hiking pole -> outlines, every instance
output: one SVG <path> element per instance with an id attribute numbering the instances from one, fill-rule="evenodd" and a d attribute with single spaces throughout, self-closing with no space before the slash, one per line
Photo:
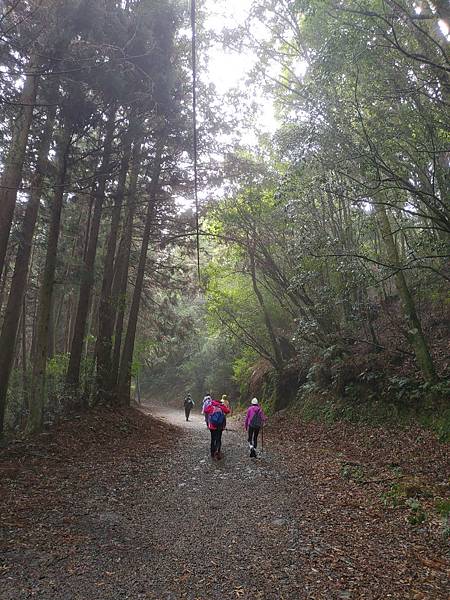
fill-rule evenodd
<path id="1" fill-rule="evenodd" d="M 264 433 L 263 435 L 264 429 L 264 425 L 263 423 L 261 430 L 261 454 L 263 454 L 264 448 Z"/>

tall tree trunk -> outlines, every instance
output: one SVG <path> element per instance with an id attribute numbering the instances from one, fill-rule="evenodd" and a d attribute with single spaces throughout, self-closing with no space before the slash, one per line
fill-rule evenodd
<path id="1" fill-rule="evenodd" d="M 271 320 L 262 295 L 257 284 L 255 259 L 254 250 L 251 246 L 252 242 L 249 243 L 248 252 L 250 264 L 250 270 L 253 289 L 261 308 L 266 327 L 272 347 L 273 353 L 273 363 L 275 368 L 281 373 L 283 369 L 283 359 L 279 344 L 277 340 Z"/>
<path id="2" fill-rule="evenodd" d="M 55 351 L 55 305 L 56 295 L 55 291 L 53 291 L 49 317 L 48 330 L 47 358 L 50 359 L 54 357 Z"/>
<path id="3" fill-rule="evenodd" d="M 33 359 L 35 352 L 35 348 L 37 328 L 38 305 L 38 294 L 36 291 L 34 295 L 33 306 L 33 311 L 32 334 L 32 338 L 31 342 L 30 355 L 31 359 Z M 31 267 L 32 270 L 32 264 Z"/>
<path id="4" fill-rule="evenodd" d="M 102 161 L 100 168 L 98 184 L 95 193 L 95 202 L 89 235 L 89 239 L 84 264 L 84 270 L 81 281 L 78 304 L 69 362 L 66 379 L 66 385 L 77 390 L 79 386 L 81 359 L 84 339 L 86 332 L 86 323 L 89 310 L 91 294 L 94 281 L 94 269 L 97 250 L 99 231 L 106 185 L 108 177 L 112 148 L 112 143 L 115 124 L 116 106 L 110 110 L 106 131 Z"/>
<path id="5" fill-rule="evenodd" d="M 68 300 L 67 307 L 67 311 L 66 330 L 64 338 L 64 351 L 63 349 L 64 354 L 69 354 L 70 344 L 73 334 L 72 330 L 73 314 L 73 295 L 71 291 Z"/>
<path id="6" fill-rule="evenodd" d="M 407 333 L 408 339 L 414 350 L 417 362 L 424 377 L 427 381 L 435 381 L 437 377 L 435 369 L 416 309 L 414 301 L 406 280 L 397 249 L 386 209 L 383 204 L 376 204 L 376 210 L 379 221 L 380 229 L 386 248 L 387 255 L 392 267 L 395 271 L 394 276 L 397 289 L 401 299 L 403 312 L 407 325 Z"/>
<path id="7" fill-rule="evenodd" d="M 140 170 L 141 150 L 141 142 L 137 141 L 134 145 L 130 178 L 127 196 L 128 204 L 127 212 L 120 242 L 115 262 L 114 275 L 112 286 L 111 299 L 111 305 L 113 309 L 114 315 L 111 322 L 112 328 L 108 335 L 112 337 L 114 331 L 114 343 L 111 372 L 110 376 L 109 389 L 113 390 L 117 383 L 122 345 L 123 327 L 125 313 L 126 299 L 126 295 L 128 280 L 128 274 L 134 217 L 136 210 L 136 196 L 138 179 Z"/>
<path id="8" fill-rule="evenodd" d="M 99 304 L 99 324 L 96 348 L 97 375 L 96 379 L 97 393 L 98 397 L 104 400 L 110 400 L 112 391 L 111 380 L 112 339 L 114 326 L 114 308 L 111 295 L 114 270 L 114 260 L 120 223 L 122 205 L 130 159 L 131 143 L 130 137 L 126 135 L 124 154 L 122 160 L 112 214 L 110 230 L 104 262 L 102 286 Z"/>
<path id="9" fill-rule="evenodd" d="M 22 316 L 21 320 L 22 340 L 22 390 L 24 401 L 24 405 L 27 406 L 28 404 L 28 396 L 27 373 L 27 354 L 26 331 L 26 298 L 24 295 L 22 303 Z"/>
<path id="10" fill-rule="evenodd" d="M 84 384 L 82 392 L 86 405 L 90 405 L 89 404 L 94 391 L 95 355 L 95 346 L 93 349 L 90 336 L 86 336 L 83 353 L 84 355 L 84 372 L 83 374 Z M 94 338 L 98 328 L 98 309 L 99 297 L 93 296 L 90 303 L 88 320 L 87 331 L 93 332 Z M 87 360 L 91 354 L 92 360 Z"/>
<path id="11" fill-rule="evenodd" d="M 164 139 L 160 138 L 157 143 L 155 154 L 153 170 L 149 193 L 149 198 L 138 266 L 135 285 L 130 310 L 126 335 L 120 363 L 117 387 L 117 397 L 119 402 L 123 404 L 130 404 L 131 369 L 137 325 L 145 271 L 150 236 L 153 225 L 156 208 L 156 199 L 161 169 L 162 155 L 164 144 Z"/>
<path id="12" fill-rule="evenodd" d="M 4 300 L 7 293 L 7 281 L 9 276 L 9 272 L 11 267 L 12 257 L 13 253 L 11 248 L 9 248 L 6 254 L 4 265 L 4 269 L 3 273 L 0 273 L 0 321 L 1 319 L 1 315 L 3 307 Z"/>
<path id="13" fill-rule="evenodd" d="M 252 286 L 263 314 L 264 322 L 272 345 L 271 361 L 276 371 L 275 392 L 275 410 L 280 410 L 286 407 L 289 401 L 289 383 L 286 379 L 284 373 L 284 361 L 280 345 L 277 339 L 270 315 L 258 285 L 256 273 L 255 254 L 254 242 L 249 240 L 248 251 L 250 266 L 250 271 L 252 282 Z"/>
<path id="14" fill-rule="evenodd" d="M 48 348 L 48 330 L 57 258 L 57 253 L 67 168 L 67 159 L 71 136 L 71 127 L 66 123 L 58 141 L 56 152 L 57 158 L 57 174 L 55 184 L 55 191 L 51 203 L 51 210 L 45 263 L 39 295 L 39 304 L 37 320 L 35 348 L 33 360 L 32 385 L 30 391 L 30 412 L 27 427 L 28 432 L 41 430 L 43 419 L 43 410 L 45 397 L 46 371 Z"/>
<path id="15" fill-rule="evenodd" d="M 36 97 L 39 79 L 38 71 L 40 66 L 39 59 L 32 56 L 19 102 L 18 115 L 14 121 L 9 151 L 5 159 L 4 169 L 0 184 L 0 275 L 3 271 L 4 264 L 19 186 L 22 180 L 23 167 Z"/>
<path id="16" fill-rule="evenodd" d="M 65 344 L 65 340 L 67 336 L 67 328 L 61 326 L 61 321 L 64 320 L 67 326 L 69 316 L 68 316 L 66 296 L 71 294 L 69 286 L 69 293 L 67 294 L 66 288 L 71 266 L 75 257 L 79 242 L 78 236 L 75 236 L 73 242 L 70 258 L 66 266 L 65 272 L 63 276 L 60 296 L 57 305 L 57 310 L 54 318 L 55 338 L 54 344 L 56 353 L 62 352 L 64 353 L 68 351 Z M 80 209 L 80 212 L 76 227 L 76 231 L 80 231 L 83 213 Z M 62 318 L 63 314 L 67 317 L 64 319 Z M 72 339 L 69 336 L 69 341 Z"/>
<path id="17" fill-rule="evenodd" d="M 33 179 L 30 198 L 27 204 L 21 230 L 20 241 L 16 257 L 13 275 L 0 337 L 0 407 L 6 403 L 6 398 L 13 362 L 13 350 L 15 346 L 17 337 L 28 276 L 33 237 L 43 189 L 44 178 L 47 171 L 48 157 L 53 132 L 56 110 L 56 106 L 50 108 L 40 146 L 36 173 Z"/>

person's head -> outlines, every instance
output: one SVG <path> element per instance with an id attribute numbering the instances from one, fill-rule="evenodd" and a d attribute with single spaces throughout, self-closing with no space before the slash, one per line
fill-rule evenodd
<path id="1" fill-rule="evenodd" d="M 223 396 L 222 394 L 221 401 L 222 402 L 226 402 L 227 400 L 227 396 L 225 393 Z"/>
<path id="2" fill-rule="evenodd" d="M 253 398 L 251 401 L 251 404 L 254 405 L 258 405 L 259 403 L 257 398 Z"/>

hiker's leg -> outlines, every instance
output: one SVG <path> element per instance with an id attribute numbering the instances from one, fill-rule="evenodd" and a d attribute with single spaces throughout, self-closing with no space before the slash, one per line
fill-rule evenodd
<path id="1" fill-rule="evenodd" d="M 211 456 L 213 456 L 215 452 L 215 432 L 214 430 L 210 430 L 211 438 L 211 444 L 210 446 Z"/>
<path id="2" fill-rule="evenodd" d="M 220 447 L 220 440 L 221 430 L 217 429 L 213 431 L 214 446 L 213 450 L 215 454 L 216 453 L 219 451 Z"/>
<path id="3" fill-rule="evenodd" d="M 257 429 L 253 427 L 250 427 L 249 430 L 250 456 L 250 458 L 255 458 L 256 456 L 256 451 Z"/>
<path id="4" fill-rule="evenodd" d="M 258 428 L 254 428 L 253 431 L 253 445 L 256 450 L 257 447 L 257 440 L 260 429 Z"/>
<path id="5" fill-rule="evenodd" d="M 219 453 L 221 449 L 222 434 L 223 430 L 222 429 L 218 429 L 217 432 L 217 447 L 216 449 Z"/>
<path id="6" fill-rule="evenodd" d="M 251 446 L 252 445 L 253 429 L 251 426 L 249 426 L 248 431 L 248 442 Z"/>

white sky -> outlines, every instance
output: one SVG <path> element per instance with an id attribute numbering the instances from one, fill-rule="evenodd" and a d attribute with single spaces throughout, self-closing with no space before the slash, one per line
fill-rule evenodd
<path id="1" fill-rule="evenodd" d="M 214 83 L 219 94 L 223 95 L 237 87 L 245 88 L 248 74 L 256 62 L 256 56 L 249 51 L 239 53 L 226 48 L 219 44 L 215 44 L 209 51 L 207 79 Z M 206 29 L 219 33 L 225 28 L 233 28 L 243 24 L 248 16 L 253 0 L 203 0 L 203 5 L 208 15 L 205 24 Z M 262 131 L 272 133 L 277 129 L 272 100 L 255 91 L 254 98 L 260 106 L 260 110 L 255 119 Z M 251 144 L 257 144 L 257 139 L 254 133 L 249 129 L 244 136 L 244 142 Z"/>
<path id="2" fill-rule="evenodd" d="M 257 62 L 256 55 L 250 50 L 237 52 L 223 46 L 219 41 L 209 47 L 207 58 L 202 56 L 200 51 L 197 57 L 199 65 L 203 68 L 206 62 L 208 66 L 206 73 L 200 69 L 199 76 L 205 82 L 213 83 L 219 96 L 224 96 L 229 92 L 235 89 L 241 90 L 242 94 L 250 90 L 247 81 L 250 72 Z M 204 25 L 207 31 L 212 31 L 219 36 L 224 29 L 232 29 L 244 24 L 254 0 L 197 0 L 197 11 L 204 11 L 207 16 Z M 248 121 L 240 124 L 238 135 L 241 143 L 253 147 L 257 147 L 259 135 L 263 133 L 273 134 L 279 126 L 274 114 L 273 99 L 268 92 L 255 85 L 250 91 L 251 98 L 257 105 L 257 110 L 249 115 Z M 179 197 L 175 200 L 179 206 L 184 209 L 192 206 L 190 198 Z M 261 38 L 268 36 L 263 25 L 251 32 Z M 211 190 L 204 190 L 200 189 L 199 196 L 201 202 L 211 197 Z M 306 64 L 299 64 L 298 75 L 302 76 L 306 70 Z M 270 71 L 272 75 L 276 77 L 281 66 L 275 65 Z M 218 140 L 223 142 L 225 147 L 230 141 L 230 136 L 224 136 Z M 214 195 L 223 193 L 223 190 L 216 190 Z M 190 35 L 190 31 L 186 28 L 186 35 Z M 224 97 L 224 108 L 228 105 Z M 199 114 L 199 123 L 202 118 Z M 221 157 L 215 156 L 219 161 Z"/>
<path id="3" fill-rule="evenodd" d="M 219 93 L 224 94 L 233 87 L 242 79 L 255 62 L 249 54 L 244 55 L 232 52 L 217 45 L 209 51 L 209 77 L 215 84 Z M 243 24 L 248 14 L 253 0 L 203 0 L 203 5 L 207 12 L 208 16 L 205 23 L 205 28 L 219 33 L 225 28 L 232 28 Z"/>

